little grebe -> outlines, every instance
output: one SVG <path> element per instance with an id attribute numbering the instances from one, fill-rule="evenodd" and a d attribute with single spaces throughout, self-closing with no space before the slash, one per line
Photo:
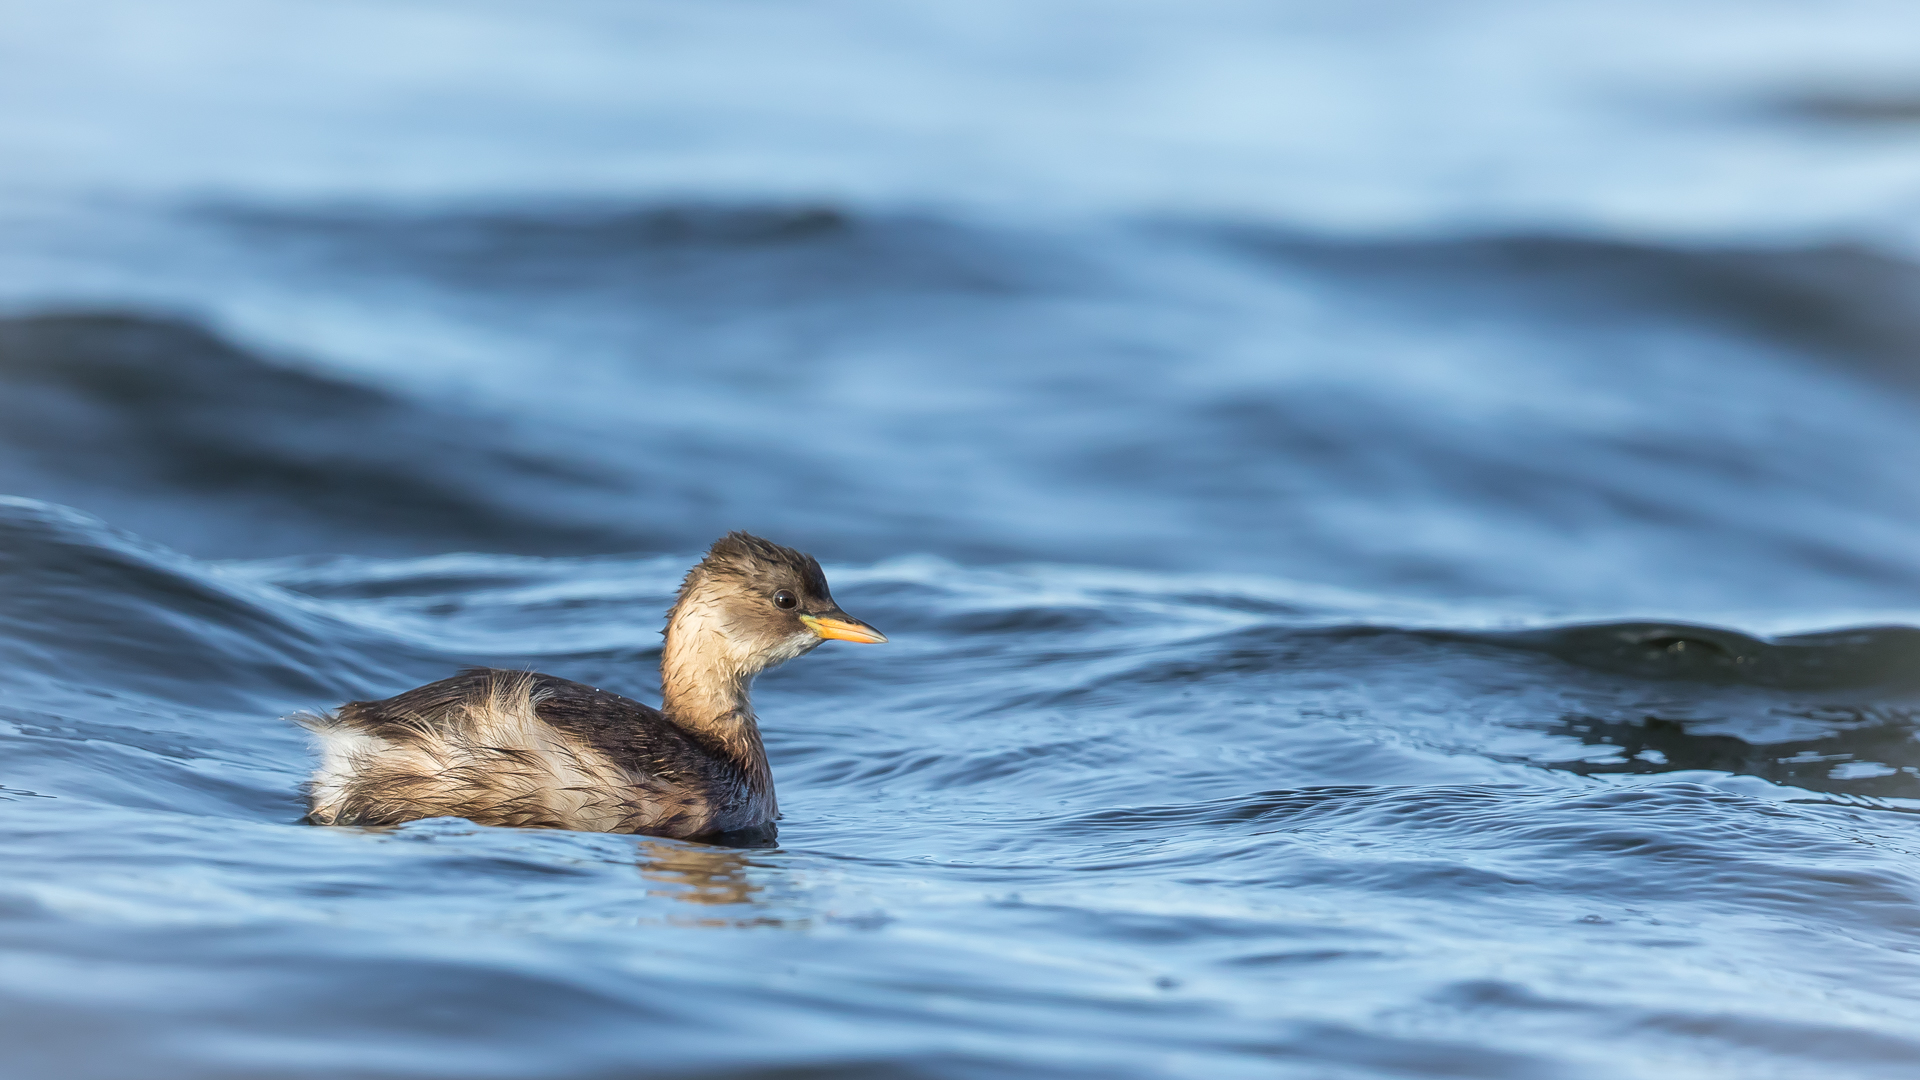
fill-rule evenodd
<path id="1" fill-rule="evenodd" d="M 769 766 L 749 698 L 751 680 L 762 670 L 808 652 L 826 639 L 878 643 L 884 635 L 840 610 L 814 557 L 736 531 L 719 540 L 685 578 L 667 618 L 661 666 L 663 705 L 659 708 L 546 674 L 479 668 L 378 701 L 347 703 L 331 713 L 297 718 L 318 737 L 321 762 L 309 785 L 310 823 L 325 825 L 387 825 L 436 816 L 464 817 L 479 824 L 642 834 L 683 838 L 769 831 L 778 813 Z"/>

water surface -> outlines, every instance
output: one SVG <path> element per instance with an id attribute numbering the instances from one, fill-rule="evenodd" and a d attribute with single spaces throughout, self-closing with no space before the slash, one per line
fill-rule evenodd
<path id="1" fill-rule="evenodd" d="M 0 791 L 0 1073 L 26 1078 L 1067 1077 L 1908 1078 L 1920 1064 L 1920 479 L 1920 274 L 1910 242 L 1915 155 L 1896 8 L 1735 6 L 1363 5 L 1339 16 L 1283 5 L 594 5 L 234 5 L 196 0 L 159 23 L 140 5 L 81 5 L 116 35 L 92 35 L 65 13 L 12 13 L 0 55 L 0 116 Z M 654 699 L 661 613 L 704 544 L 740 527 L 816 552 L 847 609 L 890 634 L 883 648 L 834 644 L 762 678 L 756 690 L 785 817 L 772 849 L 422 822 L 384 830 L 300 826 L 307 747 L 286 713 L 391 693 L 473 663 L 533 668 Z"/>

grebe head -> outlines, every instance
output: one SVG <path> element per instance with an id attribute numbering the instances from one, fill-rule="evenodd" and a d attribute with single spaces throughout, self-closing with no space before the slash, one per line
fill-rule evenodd
<path id="1" fill-rule="evenodd" d="M 827 639 L 877 644 L 888 640 L 879 631 L 842 611 L 834 601 L 819 563 L 811 556 L 742 532 L 732 532 L 715 543 L 702 561 L 689 572 L 667 621 L 668 652 L 691 649 L 745 677 L 810 651 Z"/>

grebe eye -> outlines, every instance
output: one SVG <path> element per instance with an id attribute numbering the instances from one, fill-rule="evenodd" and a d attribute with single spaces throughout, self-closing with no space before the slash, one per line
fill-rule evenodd
<path id="1" fill-rule="evenodd" d="M 785 610 L 793 609 L 797 604 L 797 599 L 792 592 L 783 589 L 773 593 L 773 601 L 778 608 Z"/>

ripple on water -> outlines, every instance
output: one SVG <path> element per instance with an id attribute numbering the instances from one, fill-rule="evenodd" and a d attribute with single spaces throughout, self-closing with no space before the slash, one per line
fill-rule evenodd
<path id="1" fill-rule="evenodd" d="M 0 318 L 0 477 L 202 551 L 278 556 L 207 563 L 46 502 L 0 499 L 0 1038 L 24 1075 L 182 1077 L 1517 1077 L 1911 1076 L 1920 1053 L 1912 1007 L 1920 900 L 1920 635 L 1897 608 L 1920 594 L 1912 552 L 1914 423 L 1897 368 L 1911 320 L 1871 318 L 1851 283 L 1904 296 L 1912 269 L 1873 254 L 1688 250 L 1518 236 L 1392 244 L 1294 238 L 1247 228 L 1113 224 L 1044 235 L 850 206 L 643 206 L 212 213 L 236 273 L 285 305 L 249 322 L 93 310 Z M 837 598 L 894 638 L 881 650 L 828 646 L 756 687 L 785 813 L 778 847 L 748 850 L 630 837 L 513 832 L 439 819 L 386 830 L 300 827 L 305 741 L 282 714 L 396 691 L 473 662 L 532 667 L 652 699 L 661 615 L 698 544 L 742 524 L 856 563 L 830 566 Z M 389 379 L 365 386 L 326 363 L 320 340 L 387 342 L 390 322 L 451 346 L 473 398 Z M 206 327 L 276 324 L 330 302 L 310 364 Z M 1776 629 L 1804 611 L 1873 610 L 1848 629 L 1768 636 L 1728 612 L 1759 583 Z"/>

